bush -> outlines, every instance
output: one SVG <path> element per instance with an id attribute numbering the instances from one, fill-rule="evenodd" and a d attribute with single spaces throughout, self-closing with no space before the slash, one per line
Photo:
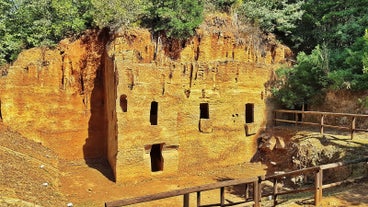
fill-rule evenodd
<path id="1" fill-rule="evenodd" d="M 165 33 L 169 37 L 180 39 L 184 39 L 194 34 L 194 29 L 202 23 L 203 19 L 203 1 L 199 0 L 169 0 L 165 1 L 157 0 L 151 0 L 151 5 L 148 9 L 148 17 L 147 15 L 146 23 L 151 26 L 154 32 L 159 33 Z"/>
<path id="2" fill-rule="evenodd" d="M 292 109 L 296 107 L 305 104 L 312 103 L 315 101 L 314 97 L 317 97 L 322 94 L 324 90 L 330 85 L 330 80 L 328 79 L 329 65 L 328 52 L 327 48 L 318 46 L 312 51 L 312 54 L 308 55 L 304 53 L 300 53 L 297 57 L 297 63 L 294 67 L 290 68 L 281 68 L 277 71 L 276 71 L 278 75 L 282 80 L 279 85 L 273 87 L 272 91 L 274 95 L 281 104 L 288 108 Z"/>
<path id="3" fill-rule="evenodd" d="M 148 2 L 145 0 L 136 0 L 132 1 L 128 0 L 91 0 L 93 7 L 91 11 L 93 18 L 94 23 L 100 28 L 104 28 L 107 27 L 114 30 L 122 26 L 129 26 L 139 21 L 140 17 L 144 14 Z"/>

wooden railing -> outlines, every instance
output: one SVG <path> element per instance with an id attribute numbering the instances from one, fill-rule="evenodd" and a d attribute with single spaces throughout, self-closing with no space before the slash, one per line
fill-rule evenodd
<path id="1" fill-rule="evenodd" d="M 323 170 L 331 169 L 348 165 L 362 163 L 367 164 L 368 160 L 368 156 L 362 159 L 340 162 L 307 168 L 275 175 L 254 177 L 245 179 L 238 179 L 225 181 L 204 185 L 155 194 L 133 198 L 107 202 L 105 203 L 105 207 L 117 207 L 146 202 L 167 198 L 178 196 L 183 196 L 183 207 L 189 207 L 189 197 L 190 193 L 196 193 L 197 195 L 196 207 L 213 206 L 231 206 L 241 204 L 253 205 L 255 207 L 261 207 L 261 198 L 272 196 L 274 205 L 275 206 L 278 204 L 277 199 L 279 195 L 292 194 L 308 191 L 314 191 L 314 202 L 315 206 L 320 206 L 322 201 L 322 193 L 323 189 L 333 187 L 347 182 L 351 182 L 364 177 L 368 175 L 364 175 L 360 177 L 323 185 Z M 291 190 L 279 189 L 278 183 L 288 177 L 298 176 L 314 174 L 314 186 L 310 187 L 295 189 Z M 229 187 L 238 185 L 245 184 L 244 201 L 225 204 L 225 187 Z M 220 203 L 201 205 L 201 192 L 211 190 L 220 188 Z M 267 180 L 273 182 L 273 188 L 272 192 L 266 193 L 262 193 L 262 182 Z M 252 192 L 253 196 L 249 197 L 250 187 L 253 188 Z"/>
<path id="2" fill-rule="evenodd" d="M 356 119 L 359 118 L 363 118 L 368 119 L 368 115 L 360 114 L 339 113 L 327 112 L 310 111 L 288 110 L 274 110 L 274 125 L 276 126 L 277 122 L 290 123 L 297 125 L 299 124 L 302 125 L 309 125 L 316 126 L 320 127 L 320 133 L 324 135 L 324 129 L 327 128 L 333 128 L 343 130 L 349 130 L 351 134 L 351 138 L 352 140 L 354 136 L 354 132 L 362 131 L 364 132 L 368 132 L 368 126 L 366 129 L 358 128 L 356 126 Z M 326 116 L 341 117 L 350 117 L 351 119 L 349 126 L 339 126 L 330 124 L 326 124 L 325 121 Z M 310 122 L 304 120 L 305 115 L 319 116 L 319 122 Z M 294 114 L 294 120 L 278 118 L 278 114 Z"/>
<path id="3" fill-rule="evenodd" d="M 204 185 L 198 186 L 166 192 L 150 195 L 133 198 L 115 201 L 107 202 L 105 203 L 105 207 L 114 207 L 125 206 L 133 204 L 146 202 L 156 200 L 172 197 L 179 196 L 183 196 L 183 207 L 189 207 L 189 194 L 197 192 L 197 206 L 201 206 L 201 192 L 220 188 L 220 204 L 210 204 L 213 206 L 225 206 L 224 201 L 225 203 L 224 195 L 225 193 L 224 188 L 229 186 L 233 186 L 243 184 L 249 184 L 253 183 L 253 188 L 254 196 L 253 194 L 254 201 L 249 200 L 240 203 L 245 203 L 254 204 L 254 206 L 260 206 L 259 203 L 260 198 L 258 198 L 258 194 L 259 190 L 258 187 L 259 179 L 257 176 L 252 178 L 231 180 L 225 181 Z"/>

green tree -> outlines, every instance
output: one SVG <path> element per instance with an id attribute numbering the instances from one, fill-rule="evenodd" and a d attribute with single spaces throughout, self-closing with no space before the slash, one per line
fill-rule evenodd
<path id="1" fill-rule="evenodd" d="M 315 97 L 323 94 L 324 89 L 326 89 L 329 84 L 328 74 L 329 70 L 329 54 L 328 50 L 325 46 L 323 47 L 317 46 L 309 56 L 303 52 L 299 53 L 297 57 L 297 63 L 294 67 L 290 68 L 282 68 L 276 71 L 279 76 L 281 81 L 279 81 L 277 85 L 274 86 L 272 90 L 273 94 L 281 104 L 288 108 L 292 109 L 303 104 L 307 104 L 312 103 L 316 101 Z"/>
<path id="2" fill-rule="evenodd" d="M 296 28 L 292 30 L 292 36 L 289 40 L 289 44 L 298 51 L 303 51 L 310 53 L 316 45 L 324 43 L 331 49 L 348 47 L 354 43 L 357 38 L 363 36 L 367 25 L 368 25 L 368 2 L 365 0 L 342 0 L 338 1 L 334 0 L 306 0 L 302 7 L 305 12 L 301 20 Z"/>
<path id="3" fill-rule="evenodd" d="M 298 20 L 300 20 L 304 12 L 303 8 L 302 10 L 303 1 L 298 1 L 290 3 L 286 0 L 277 1 L 273 0 L 244 0 L 242 6 L 239 7 L 237 12 L 239 13 L 240 18 L 244 21 L 252 24 L 261 28 L 265 32 L 269 33 L 274 32 L 282 33 L 286 35 L 291 33 L 292 29 L 296 28 L 296 24 Z"/>
<path id="4" fill-rule="evenodd" d="M 0 30 L 1 39 L 0 40 L 0 65 L 14 60 L 22 49 L 38 46 L 51 46 L 57 43 L 60 39 L 77 34 L 81 32 L 91 25 L 91 16 L 89 15 L 90 5 L 89 0 L 82 0 L 78 1 L 72 0 L 0 0 L 1 11 Z"/>
<path id="5" fill-rule="evenodd" d="M 15 2 L 11 0 L 0 0 L 0 65 L 4 64 L 15 59 L 17 55 L 21 50 L 23 44 L 21 40 L 19 40 L 19 34 L 13 32 L 14 27 L 13 23 L 16 16 L 15 12 L 16 8 Z"/>
<path id="6" fill-rule="evenodd" d="M 229 13 L 233 4 L 234 4 L 240 0 L 205 0 L 204 3 L 204 8 L 209 12 L 214 12 L 216 11 L 225 12 Z"/>
<path id="7" fill-rule="evenodd" d="M 302 7 L 304 13 L 301 20 L 297 22 L 296 27 L 291 29 L 290 35 L 282 40 L 293 47 L 299 54 L 297 59 L 298 63 L 293 67 L 288 69 L 280 70 L 284 76 L 284 82 L 274 89 L 274 94 L 280 102 L 290 107 L 294 105 L 310 101 L 322 91 L 329 89 L 336 90 L 342 89 L 357 90 L 368 90 L 368 75 L 367 71 L 368 59 L 368 37 L 365 33 L 368 23 L 368 2 L 357 0 L 343 0 L 339 1 L 331 0 L 306 0 Z M 321 70 L 321 61 L 316 61 L 318 56 L 322 57 L 323 51 L 328 51 L 327 56 L 322 60 L 326 60 L 328 70 Z M 323 50 L 317 45 L 324 45 Z M 319 71 L 324 73 L 315 73 Z"/>
<path id="8" fill-rule="evenodd" d="M 151 5 L 149 9 L 148 8 L 149 13 L 146 23 L 150 24 L 154 32 L 163 32 L 169 37 L 180 39 L 184 39 L 194 34 L 194 30 L 203 20 L 203 2 L 200 0 L 168 0 L 164 1 L 158 0 L 151 0 Z"/>
<path id="9" fill-rule="evenodd" d="M 92 14 L 94 23 L 100 28 L 108 27 L 113 30 L 118 28 L 122 26 L 128 26 L 138 22 L 140 18 L 144 13 L 148 5 L 148 1 L 144 0 L 132 0 L 134 1 L 128 0 L 91 0 L 93 5 Z"/>
<path id="10" fill-rule="evenodd" d="M 368 34 L 366 33 L 363 37 L 359 37 L 352 45 L 342 50 L 336 50 L 332 58 L 332 64 L 334 69 L 329 75 L 332 81 L 332 89 L 345 89 L 360 90 L 364 90 L 368 89 L 368 73 L 367 69 L 368 65 Z"/>

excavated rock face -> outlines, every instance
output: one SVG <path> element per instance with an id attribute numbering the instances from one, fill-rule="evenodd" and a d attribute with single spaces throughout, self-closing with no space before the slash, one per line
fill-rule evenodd
<path id="1" fill-rule="evenodd" d="M 62 157 L 72 159 L 87 157 L 99 157 L 105 155 L 106 145 L 104 120 L 103 87 L 102 71 L 103 67 L 102 56 L 105 46 L 103 32 L 90 32 L 73 42 L 66 40 L 62 41 L 56 49 L 34 48 L 22 52 L 12 66 L 8 69 L 8 73 L 0 78 L 1 88 L 0 87 L 1 112 L 4 123 L 25 136 L 52 148 Z"/>
<path id="2" fill-rule="evenodd" d="M 184 42 L 170 40 L 164 37 L 152 37 L 148 31 L 136 29 L 115 34 L 107 49 L 109 58 L 105 64 L 106 98 L 108 127 L 108 158 L 118 181 L 135 177 L 156 176 L 157 174 L 198 170 L 250 161 L 257 149 L 255 136 L 269 123 L 272 107 L 265 85 L 273 76 L 273 70 L 283 64 L 290 53 L 290 49 L 252 33 L 243 32 L 228 17 L 210 17 L 197 31 L 197 35 Z"/>
<path id="3" fill-rule="evenodd" d="M 266 127 L 271 118 L 272 104 L 269 100 L 270 95 L 265 87 L 274 74 L 273 70 L 283 64 L 287 64 L 286 59 L 292 54 L 289 49 L 279 44 L 271 37 L 264 37 L 248 28 L 242 27 L 228 17 L 215 16 L 207 18 L 205 23 L 197 30 L 197 35 L 186 41 L 176 41 L 163 37 L 152 37 L 148 30 L 136 29 L 117 33 L 107 41 L 105 33 L 90 33 L 73 42 L 64 41 L 55 49 L 44 49 L 38 48 L 24 51 L 9 70 L 7 75 L 1 78 L 1 113 L 4 123 L 26 136 L 41 142 L 58 152 L 60 157 L 73 159 L 99 157 L 107 157 L 118 181 L 122 181 L 131 178 L 156 176 L 160 174 L 181 171 L 203 170 L 214 167 L 250 161 L 257 149 L 256 137 L 262 129 Z"/>

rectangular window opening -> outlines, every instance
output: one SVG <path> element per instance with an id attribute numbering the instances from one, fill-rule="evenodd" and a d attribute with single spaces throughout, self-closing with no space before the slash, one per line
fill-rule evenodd
<path id="1" fill-rule="evenodd" d="M 200 103 L 200 119 L 209 119 L 209 104 L 207 103 Z"/>
<path id="2" fill-rule="evenodd" d="M 154 101 L 152 103 L 151 101 L 150 117 L 150 121 L 151 125 L 157 125 L 158 123 L 158 102 Z"/>
<path id="3" fill-rule="evenodd" d="M 153 144 L 150 151 L 151 165 L 151 172 L 154 172 L 163 171 L 164 163 L 164 158 L 163 160 L 162 152 L 163 144 Z"/>
<path id="4" fill-rule="evenodd" d="M 251 103 L 247 103 L 245 106 L 245 119 L 246 123 L 253 123 L 254 121 L 254 104 Z"/>

